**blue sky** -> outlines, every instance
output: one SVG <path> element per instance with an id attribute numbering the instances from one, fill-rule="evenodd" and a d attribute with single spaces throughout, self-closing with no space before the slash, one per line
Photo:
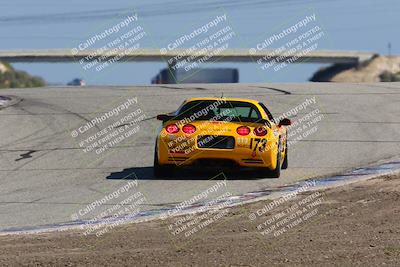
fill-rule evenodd
<path id="1" fill-rule="evenodd" d="M 148 35 L 140 43 L 140 47 L 159 48 L 164 47 L 178 37 L 206 23 L 219 14 L 227 14 L 227 22 L 236 34 L 229 42 L 229 48 L 247 48 L 252 47 L 272 34 L 294 24 L 306 15 L 315 13 L 317 18 L 316 24 L 324 30 L 324 37 L 318 41 L 318 49 L 372 51 L 387 55 L 387 44 L 391 41 L 393 54 L 400 54 L 399 24 L 400 0 L 361 0 L 357 1 L 339 0 L 228 0 L 219 0 L 215 1 L 205 0 L 188 1 L 182 0 L 112 1 L 98 0 L 94 1 L 14 0 L 0 3 L 0 49 L 72 48 L 89 37 L 122 20 L 126 14 L 137 11 L 140 24 Z M 152 77 L 161 69 L 165 67 L 166 63 L 127 63 L 115 64 L 111 67 L 98 73 L 84 71 L 79 63 L 62 63 L 42 64 L 32 63 L 30 64 L 15 64 L 15 67 L 43 77 L 51 83 L 65 83 L 76 77 L 82 77 L 90 84 L 113 84 L 117 85 L 138 84 L 149 84 Z M 312 64 L 293 64 L 278 72 L 263 71 L 254 63 L 223 63 L 205 65 L 212 67 L 239 67 L 240 82 L 290 82 L 305 81 L 322 65 Z"/>

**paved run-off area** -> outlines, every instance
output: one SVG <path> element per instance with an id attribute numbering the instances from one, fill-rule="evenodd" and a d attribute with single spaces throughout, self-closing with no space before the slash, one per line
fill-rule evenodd
<path id="1" fill-rule="evenodd" d="M 266 104 L 274 115 L 278 116 L 315 97 L 315 102 L 291 117 L 295 121 L 316 110 L 323 115 L 320 120 L 314 122 L 306 121 L 302 124 L 316 129 L 289 146 L 289 169 L 284 170 L 280 179 L 246 179 L 246 175 L 228 177 L 225 190 L 234 195 L 265 190 L 312 177 L 325 176 L 398 155 L 400 150 L 400 83 L 363 84 L 303 83 L 298 84 L 171 85 L 165 86 L 105 87 L 17 89 L 1 90 L 1 95 L 14 96 L 23 100 L 17 104 L 0 110 L 0 230 L 60 223 L 76 220 L 94 218 L 106 207 L 111 207 L 122 199 L 112 199 L 97 211 L 80 213 L 89 204 L 114 192 L 136 177 L 138 183 L 135 189 L 145 195 L 145 201 L 140 206 L 141 211 L 170 208 L 213 186 L 216 182 L 212 175 L 199 178 L 188 177 L 160 180 L 153 178 L 152 170 L 155 135 L 161 124 L 152 117 L 158 114 L 175 110 L 186 98 L 206 96 L 242 97 L 260 100 Z M 124 113 L 139 110 L 143 116 L 138 129 L 127 138 L 98 154 L 93 151 L 84 152 L 80 145 L 85 139 L 115 122 L 117 117 L 112 117 L 74 138 L 70 134 L 94 118 L 101 116 L 129 100 L 134 102 Z M 303 132 L 293 135 L 292 139 L 298 138 Z"/>

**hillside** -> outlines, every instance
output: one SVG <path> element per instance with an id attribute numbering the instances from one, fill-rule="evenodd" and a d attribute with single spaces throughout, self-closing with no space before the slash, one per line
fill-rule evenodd
<path id="1" fill-rule="evenodd" d="M 4 62 L 0 62 L 0 88 L 23 88 L 40 87 L 46 84 L 44 80 L 40 77 L 34 76 L 29 75 L 28 72 L 15 70 L 10 64 Z"/>
<path id="2" fill-rule="evenodd" d="M 357 66 L 338 64 L 321 69 L 316 72 L 310 80 L 314 82 L 389 82 L 400 81 L 400 56 L 378 56 Z"/>

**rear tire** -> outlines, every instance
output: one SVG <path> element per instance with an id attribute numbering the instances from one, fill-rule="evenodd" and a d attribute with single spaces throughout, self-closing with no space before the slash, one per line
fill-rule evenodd
<path id="1" fill-rule="evenodd" d="M 264 177 L 266 176 L 270 178 L 278 178 L 280 177 L 281 165 L 281 155 L 280 151 L 278 151 L 277 160 L 277 164 L 276 168 L 272 170 L 268 169 L 263 169 L 258 173 Z"/>
<path id="2" fill-rule="evenodd" d="M 174 177 L 175 171 L 174 166 L 166 165 L 160 165 L 158 161 L 157 150 L 157 145 L 155 148 L 154 156 L 153 173 L 156 178 Z"/>
<path id="3" fill-rule="evenodd" d="M 288 153 L 287 142 L 285 145 L 285 155 L 282 165 L 281 169 L 287 169 L 288 167 Z"/>
<path id="4" fill-rule="evenodd" d="M 272 178 L 278 178 L 280 177 L 281 165 L 281 153 L 279 149 L 277 157 L 277 165 L 275 169 L 270 171 L 270 174 Z"/>

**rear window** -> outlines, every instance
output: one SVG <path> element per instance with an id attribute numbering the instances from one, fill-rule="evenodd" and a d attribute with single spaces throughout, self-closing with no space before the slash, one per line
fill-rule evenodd
<path id="1" fill-rule="evenodd" d="M 177 111 L 177 120 L 188 119 L 191 121 L 205 120 L 226 121 L 243 121 L 252 122 L 260 120 L 261 116 L 256 106 L 250 103 L 243 102 L 237 101 L 226 101 L 222 99 L 217 101 L 208 100 L 200 101 L 192 101 L 185 104 Z"/>
<path id="2" fill-rule="evenodd" d="M 274 121 L 274 119 L 271 113 L 268 109 L 263 103 L 259 102 L 259 104 L 263 109 L 266 113 L 270 121 Z"/>

